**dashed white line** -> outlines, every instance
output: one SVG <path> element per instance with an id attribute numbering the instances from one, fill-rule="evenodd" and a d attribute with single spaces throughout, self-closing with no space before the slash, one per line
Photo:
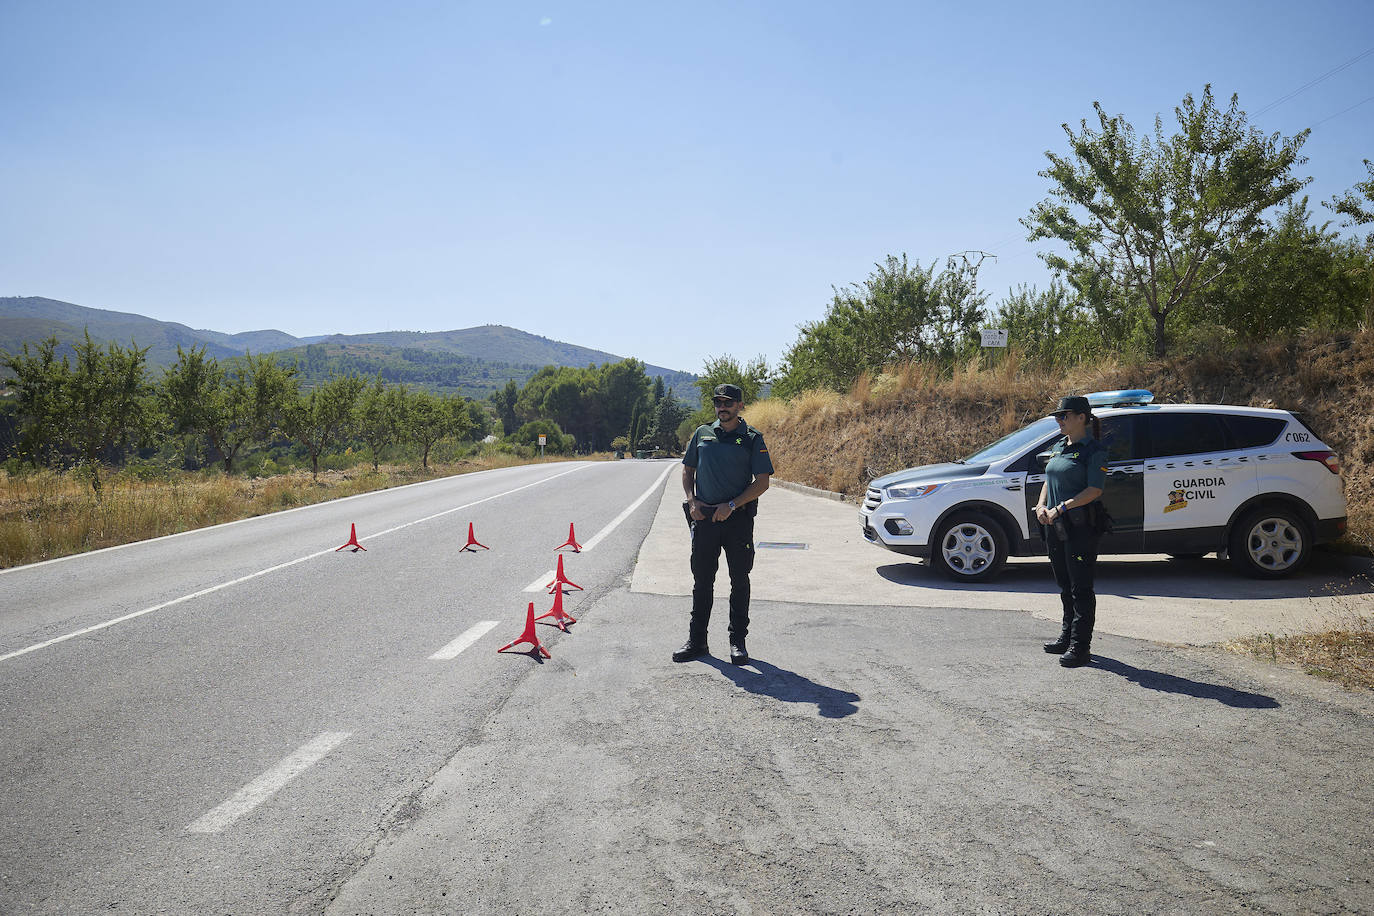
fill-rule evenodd
<path id="1" fill-rule="evenodd" d="M 351 736 L 349 732 L 325 732 L 301 747 L 272 768 L 255 779 L 229 799 L 188 826 L 188 832 L 206 834 L 218 833 L 265 801 L 289 782 L 325 756 Z"/>
<path id="2" fill-rule="evenodd" d="M 481 621 L 460 635 L 431 656 L 430 660 L 451 660 L 475 643 L 479 639 L 493 628 L 498 625 L 499 621 Z"/>
<path id="3" fill-rule="evenodd" d="M 658 489 L 675 465 L 670 464 L 652 485 L 614 519 L 589 539 L 582 547 L 581 553 L 590 551 L 616 529 Z M 550 569 L 522 590 L 525 592 L 545 591 L 556 575 L 555 569 Z"/>
<path id="4" fill-rule="evenodd" d="M 137 611 L 44 641 L 0 656 L 0 663 L 15 658 L 173 606 L 328 554 L 335 553 L 332 547 L 279 564 Z M 370 541 L 379 537 L 496 499 L 551 481 L 583 469 L 592 465 L 579 465 L 561 473 L 419 519 L 367 536 L 361 540 Z"/>

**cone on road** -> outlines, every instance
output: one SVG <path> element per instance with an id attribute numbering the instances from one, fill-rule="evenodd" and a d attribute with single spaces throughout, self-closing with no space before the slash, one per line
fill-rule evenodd
<path id="1" fill-rule="evenodd" d="M 570 522 L 569 533 L 567 541 L 555 549 L 556 551 L 561 550 L 566 547 L 571 547 L 575 553 L 580 553 L 582 546 L 576 541 L 575 534 L 575 524 Z"/>
<path id="2" fill-rule="evenodd" d="M 550 654 L 539 641 L 534 622 L 534 606 L 532 600 L 528 606 L 525 628 L 520 637 L 503 647 L 497 650 L 498 653 L 506 651 L 517 645 L 524 643 L 530 644 L 532 653 L 540 653 L 545 658 L 551 658 Z"/>
<path id="3" fill-rule="evenodd" d="M 567 632 L 567 627 L 564 623 L 577 623 L 576 619 L 563 610 L 563 592 L 561 588 L 554 591 L 554 604 L 549 612 L 536 618 L 536 622 L 552 616 L 555 623 L 562 631 Z"/>
<path id="4" fill-rule="evenodd" d="M 584 590 L 581 586 L 574 583 L 566 577 L 564 570 L 563 555 L 559 553 L 555 578 L 546 587 L 551 593 L 556 590 L 561 592 L 564 585 L 577 590 Z"/>
<path id="5" fill-rule="evenodd" d="M 337 548 L 335 552 L 337 552 L 351 547 L 354 553 L 360 550 L 365 552 L 366 548 L 361 545 L 358 541 L 356 533 L 356 524 L 351 522 L 349 541 Z"/>
<path id="6" fill-rule="evenodd" d="M 485 550 L 491 549 L 486 545 L 482 544 L 475 539 L 473 523 L 469 522 L 467 542 L 463 548 L 461 548 L 459 552 L 469 551 L 476 552 L 475 548 L 479 547 Z"/>

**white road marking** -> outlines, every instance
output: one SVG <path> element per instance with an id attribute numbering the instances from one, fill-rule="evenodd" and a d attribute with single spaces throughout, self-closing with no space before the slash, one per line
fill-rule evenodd
<path id="1" fill-rule="evenodd" d="M 351 732 L 326 732 L 304 745 L 272 768 L 259 776 L 229 799 L 188 826 L 188 832 L 205 834 L 218 833 L 259 805 L 297 776 L 320 760 L 349 737 Z"/>
<path id="2" fill-rule="evenodd" d="M 479 639 L 493 628 L 498 625 L 499 621 L 482 621 L 470 628 L 430 657 L 431 660 L 451 660 L 475 643 Z"/>
<path id="3" fill-rule="evenodd" d="M 161 610 L 180 604 L 325 555 L 334 554 L 335 548 L 332 547 L 279 564 L 110 620 L 74 631 L 0 656 L 1 662 L 33 652 Z M 500 493 L 456 507 L 361 538 L 360 541 L 370 541 L 388 534 L 530 488 L 559 478 L 592 465 L 578 465 L 570 470 Z"/>
<path id="4" fill-rule="evenodd" d="M 651 496 L 673 469 L 674 465 L 670 464 L 652 485 L 614 519 L 589 539 L 582 547 L 581 553 L 588 552 L 608 536 Z M 535 592 L 547 589 L 548 584 L 553 581 L 557 570 L 551 569 L 523 589 L 524 592 Z"/>

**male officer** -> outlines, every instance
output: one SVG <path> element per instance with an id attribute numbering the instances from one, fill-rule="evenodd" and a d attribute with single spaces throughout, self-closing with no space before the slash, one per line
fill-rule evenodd
<path id="1" fill-rule="evenodd" d="M 740 419 L 744 392 L 734 384 L 721 384 L 713 390 L 713 403 L 718 419 L 714 424 L 698 426 L 684 454 L 682 479 L 692 534 L 691 567 L 695 579 L 688 642 L 671 656 L 675 662 L 684 662 L 707 654 L 707 633 L 720 554 L 723 547 L 730 576 L 729 619 L 730 660 L 738 666 L 750 662 L 745 641 L 749 626 L 750 573 L 754 560 L 753 531 L 758 498 L 768 487 L 773 467 L 762 435 Z"/>

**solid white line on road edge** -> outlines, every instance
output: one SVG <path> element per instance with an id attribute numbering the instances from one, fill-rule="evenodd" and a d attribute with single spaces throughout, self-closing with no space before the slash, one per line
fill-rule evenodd
<path id="1" fill-rule="evenodd" d="M 320 760 L 349 737 L 351 732 L 326 732 L 313 739 L 251 782 L 229 799 L 188 826 L 188 832 L 205 834 L 218 833 L 259 805 L 301 773 Z"/>
<path id="2" fill-rule="evenodd" d="M 262 522 L 294 513 L 323 508 L 345 502 L 397 491 L 451 481 L 456 477 L 470 477 L 479 474 L 491 474 L 528 468 L 534 465 L 519 465 L 506 468 L 500 468 L 463 475 L 454 475 L 392 487 L 382 490 L 369 491 L 318 503 L 270 512 L 264 515 L 250 517 L 170 534 L 54 558 L 42 561 L 0 569 L 0 576 L 107 553 L 175 538 L 181 538 L 222 528 L 256 522 Z"/>
<path id="3" fill-rule="evenodd" d="M 598 544 L 622 523 L 659 488 L 674 466 L 670 464 L 652 485 L 614 519 L 583 544 L 581 552 L 588 552 Z M 551 569 L 522 590 L 526 592 L 534 592 L 545 590 L 556 574 L 555 570 Z"/>
<path id="4" fill-rule="evenodd" d="M 452 660 L 463 651 L 468 648 L 489 631 L 498 625 L 499 621 L 481 621 L 470 628 L 430 657 L 431 660 Z"/>
<path id="5" fill-rule="evenodd" d="M 137 611 L 44 641 L 0 656 L 1 662 L 33 652 L 179 604 L 183 603 L 304 562 L 322 556 L 337 552 L 335 548 L 326 549 L 279 564 Z M 497 494 L 374 534 L 361 540 L 370 540 L 424 522 L 518 492 L 527 488 L 551 481 L 592 465 L 579 465 L 567 471 Z"/>

